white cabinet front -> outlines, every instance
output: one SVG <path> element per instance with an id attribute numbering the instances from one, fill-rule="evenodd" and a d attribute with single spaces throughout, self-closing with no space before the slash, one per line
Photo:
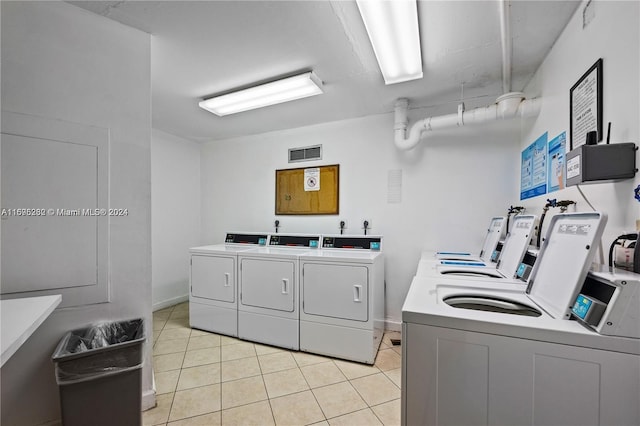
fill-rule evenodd
<path id="1" fill-rule="evenodd" d="M 281 261 L 250 259 L 240 259 L 241 265 L 240 275 L 241 305 L 292 312 L 295 308 L 295 267 L 294 262 L 285 260 Z"/>
<path id="2" fill-rule="evenodd" d="M 235 302 L 235 259 L 230 257 L 202 256 L 196 255 L 192 255 L 191 276 L 191 287 L 192 296 L 226 302 Z"/>
<path id="3" fill-rule="evenodd" d="M 638 355 L 628 354 L 490 334 L 458 330 L 404 322 L 403 326 L 402 399 L 403 425 L 640 425 L 639 397 L 640 361 Z"/>
<path id="4" fill-rule="evenodd" d="M 368 289 L 369 285 L 367 268 L 363 266 L 306 263 L 302 265 L 303 271 L 302 285 L 303 305 L 303 310 L 305 314 L 361 321 L 368 321 Z"/>

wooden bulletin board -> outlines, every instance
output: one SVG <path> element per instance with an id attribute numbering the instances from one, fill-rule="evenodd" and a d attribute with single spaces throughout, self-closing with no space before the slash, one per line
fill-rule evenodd
<path id="1" fill-rule="evenodd" d="M 326 166 L 276 170 L 276 192 L 275 215 L 337 215 L 339 211 L 339 165 L 330 165 Z"/>

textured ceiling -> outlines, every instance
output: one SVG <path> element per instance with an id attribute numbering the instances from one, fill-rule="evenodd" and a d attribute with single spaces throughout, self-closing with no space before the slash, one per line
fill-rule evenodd
<path id="1" fill-rule="evenodd" d="M 195 141 L 208 141 L 389 112 L 398 97 L 410 98 L 412 108 L 451 104 L 450 112 L 454 112 L 462 94 L 468 106 L 491 104 L 502 92 L 502 76 L 499 4 L 496 0 L 450 1 L 418 1 L 424 77 L 415 81 L 385 86 L 355 2 L 344 1 L 69 1 L 75 5 L 152 34 L 152 93 L 153 127 Z M 580 3 L 576 1 L 516 1 L 511 1 L 512 69 L 512 90 L 522 90 L 534 73 Z M 224 117 L 218 117 L 199 108 L 198 101 L 214 94 L 306 70 L 313 70 L 324 83 L 323 95 Z"/>

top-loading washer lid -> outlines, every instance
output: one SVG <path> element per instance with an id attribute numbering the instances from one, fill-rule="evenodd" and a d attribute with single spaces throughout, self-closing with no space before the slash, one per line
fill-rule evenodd
<path id="1" fill-rule="evenodd" d="M 481 266 L 487 266 L 483 262 L 493 262 L 492 257 L 500 241 L 506 219 L 503 217 L 493 217 L 491 220 L 481 249 L 479 255 L 477 255 L 478 260 L 474 260 L 474 256 L 468 252 L 437 251 L 434 256 L 443 263 L 440 264 L 446 264 L 445 261 L 451 261 L 455 262 L 460 261 L 465 261 L 478 263 Z"/>
<path id="2" fill-rule="evenodd" d="M 536 215 L 519 215 L 514 217 L 513 225 L 511 231 L 508 235 L 500 255 L 496 270 L 491 271 L 486 269 L 486 264 L 482 263 L 459 261 L 440 261 L 440 265 L 449 266 L 462 266 L 462 269 L 452 269 L 441 270 L 443 275 L 470 276 L 477 276 L 482 275 L 490 277 L 511 279 L 516 277 L 517 270 L 527 251 L 531 237 L 531 233 L 536 219 Z M 473 267 L 483 267 L 476 270 Z"/>
<path id="3" fill-rule="evenodd" d="M 505 217 L 492 217 L 483 245 L 479 255 L 480 258 L 485 261 L 490 261 L 492 253 L 496 248 L 500 240 L 506 220 Z"/>
<path id="4" fill-rule="evenodd" d="M 594 212 L 586 213 L 564 213 L 554 216 L 551 221 L 546 236 L 531 274 L 527 291 L 529 298 L 548 313 L 555 318 L 569 318 L 572 305 L 576 298 L 586 277 L 594 257 L 597 243 L 600 239 L 607 221 L 607 217 L 604 213 Z"/>
<path id="5" fill-rule="evenodd" d="M 513 218 L 511 230 L 508 235 L 498 261 L 497 269 L 504 277 L 511 278 L 515 277 L 516 272 L 526 253 L 531 239 L 531 233 L 534 228 L 534 224 L 536 219 L 536 215 L 518 215 Z"/>

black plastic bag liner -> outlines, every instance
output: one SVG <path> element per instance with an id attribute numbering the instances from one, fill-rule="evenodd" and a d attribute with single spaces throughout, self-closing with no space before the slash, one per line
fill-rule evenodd
<path id="1" fill-rule="evenodd" d="M 59 385 L 74 383 L 141 368 L 143 359 L 142 354 L 142 344 L 145 339 L 143 319 L 135 319 L 126 321 L 96 323 L 84 328 L 74 330 L 67 333 L 60 342 L 51 358 L 56 364 L 56 378 Z"/>

